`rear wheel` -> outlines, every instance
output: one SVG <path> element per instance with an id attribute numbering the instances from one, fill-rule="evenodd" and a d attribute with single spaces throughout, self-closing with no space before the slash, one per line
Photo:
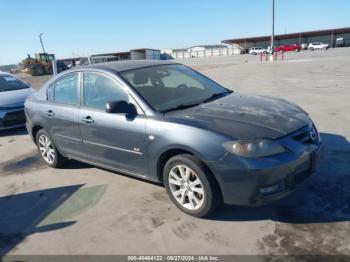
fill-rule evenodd
<path id="1" fill-rule="evenodd" d="M 195 157 L 191 155 L 183 154 L 185 155 L 179 155 L 169 159 L 164 168 L 163 176 L 165 187 L 170 198 L 179 209 L 188 214 L 197 217 L 203 217 L 208 215 L 216 209 L 221 204 L 221 193 L 216 181 L 203 163 Z"/>
<path id="2" fill-rule="evenodd" d="M 43 159 L 49 167 L 57 168 L 62 167 L 66 160 L 57 150 L 55 146 L 47 132 L 43 129 L 42 129 L 40 130 L 39 130 L 36 136 L 36 143 L 39 151 Z"/>
<path id="3" fill-rule="evenodd" d="M 312 47 L 309 48 L 310 51 L 314 51 L 314 48 Z"/>
<path id="4" fill-rule="evenodd" d="M 32 74 L 32 76 L 40 76 L 45 74 L 45 69 L 43 65 L 39 64 L 34 64 L 34 66 L 33 64 L 31 68 Z"/>

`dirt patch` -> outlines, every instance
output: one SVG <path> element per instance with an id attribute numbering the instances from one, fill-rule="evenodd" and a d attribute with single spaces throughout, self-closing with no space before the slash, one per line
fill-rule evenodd
<path id="1" fill-rule="evenodd" d="M 41 158 L 37 151 L 36 150 L 34 151 L 29 153 L 25 155 L 20 156 L 0 164 L 0 174 L 2 175 L 23 174 L 33 171 L 39 170 L 47 168 L 46 164 L 44 162 Z"/>
<path id="2" fill-rule="evenodd" d="M 181 239 L 184 240 L 190 238 L 197 229 L 197 227 L 196 223 L 192 222 L 183 222 L 172 229 L 173 233 Z"/>
<path id="3" fill-rule="evenodd" d="M 350 249 L 344 247 L 344 240 L 348 239 L 348 233 L 350 228 L 349 224 L 345 225 L 341 223 L 334 224 L 330 223 L 326 224 L 294 224 L 276 223 L 274 232 L 264 237 L 259 241 L 259 245 L 264 252 L 269 255 L 321 255 L 350 254 Z"/>
<path id="4" fill-rule="evenodd" d="M 166 192 L 165 187 L 164 189 L 156 192 L 152 193 L 152 196 L 155 200 L 167 203 L 169 203 L 170 200 L 169 197 Z"/>
<path id="5" fill-rule="evenodd" d="M 274 215 L 273 220 L 277 221 L 273 233 L 267 235 L 257 242 L 259 246 L 265 254 L 272 255 L 334 255 L 339 254 L 346 255 L 350 255 L 350 246 L 346 244 L 349 240 L 350 224 L 350 183 L 347 175 L 337 174 L 325 180 L 312 180 L 299 195 L 300 199 L 292 203 L 277 205 L 273 208 Z"/>

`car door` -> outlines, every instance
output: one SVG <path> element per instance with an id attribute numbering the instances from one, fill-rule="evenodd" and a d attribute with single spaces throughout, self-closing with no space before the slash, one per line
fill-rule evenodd
<path id="1" fill-rule="evenodd" d="M 79 121 L 83 139 L 83 142 L 92 162 L 103 166 L 138 175 L 142 175 L 146 172 L 147 168 L 146 156 L 144 155 L 145 147 L 145 123 L 146 119 L 144 114 L 122 84 L 112 77 L 108 75 L 96 72 L 83 72 L 82 91 L 82 103 L 79 112 Z M 125 114 L 106 113 L 106 102 L 116 101 L 124 101 L 132 103 L 137 107 L 138 115 L 132 119 L 128 118 Z"/>
<path id="2" fill-rule="evenodd" d="M 85 148 L 82 142 L 78 118 L 79 92 L 78 85 L 79 87 L 79 73 L 75 72 L 64 76 L 58 79 L 47 88 L 47 102 L 44 106 L 43 110 L 46 128 L 60 152 L 64 154 L 72 157 L 85 158 L 86 155 Z"/>

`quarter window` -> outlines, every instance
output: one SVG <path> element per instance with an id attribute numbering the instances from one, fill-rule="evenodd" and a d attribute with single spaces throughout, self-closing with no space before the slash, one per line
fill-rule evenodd
<path id="1" fill-rule="evenodd" d="M 78 74 L 74 73 L 59 79 L 51 85 L 48 89 L 48 98 L 50 101 L 67 104 L 72 105 L 76 105 L 78 102 L 77 90 L 78 80 Z"/>
<path id="2" fill-rule="evenodd" d="M 87 107 L 95 108 L 104 110 L 106 103 L 113 101 L 124 101 L 129 102 L 129 98 L 127 93 L 112 79 L 103 75 L 95 73 L 84 73 L 83 82 L 83 89 L 84 105 Z"/>

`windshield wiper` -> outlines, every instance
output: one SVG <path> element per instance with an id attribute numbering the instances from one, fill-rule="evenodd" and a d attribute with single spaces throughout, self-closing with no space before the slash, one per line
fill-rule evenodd
<path id="1" fill-rule="evenodd" d="M 189 104 L 181 104 L 173 108 L 167 109 L 160 111 L 162 113 L 170 112 L 171 111 L 180 110 L 192 107 L 197 106 L 201 104 L 209 102 L 218 98 L 224 96 L 233 92 L 234 91 L 228 90 L 226 91 L 228 92 L 215 93 L 213 94 L 208 98 L 203 101 L 198 102 Z"/>
<path id="2" fill-rule="evenodd" d="M 170 112 L 171 111 L 180 110 L 188 108 L 197 106 L 201 104 L 201 102 L 197 103 L 185 104 L 181 104 L 173 108 L 167 109 L 160 111 L 162 113 Z"/>
<path id="3" fill-rule="evenodd" d="M 202 103 L 207 103 L 216 99 L 220 97 L 224 96 L 233 92 L 234 91 L 228 90 L 227 92 L 222 93 L 222 92 L 220 93 L 216 93 L 212 94 L 209 98 L 205 99 Z"/>

